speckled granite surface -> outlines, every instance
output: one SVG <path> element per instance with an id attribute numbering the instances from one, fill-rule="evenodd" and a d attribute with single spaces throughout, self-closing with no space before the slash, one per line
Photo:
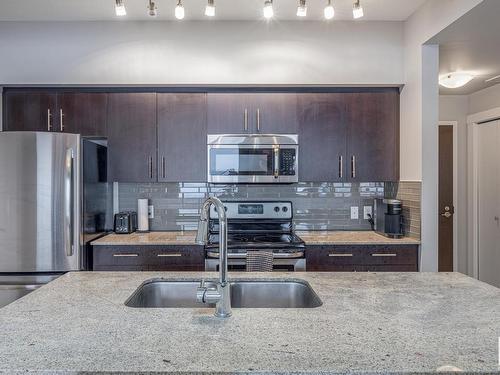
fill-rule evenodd
<path id="1" fill-rule="evenodd" d="M 467 371 L 498 372 L 498 338 L 500 334 L 500 290 L 459 274 L 405 273 L 347 273 L 231 274 L 232 278 L 298 278 L 308 281 L 323 301 L 323 306 L 313 309 L 235 309 L 233 317 L 223 320 L 213 317 L 213 309 L 137 309 L 125 307 L 123 303 L 144 280 L 154 277 L 197 279 L 216 275 L 199 273 L 70 273 L 0 310 L 0 368 L 6 373 L 27 371 L 51 373 L 148 372 L 181 373 L 299 373 L 434 372 L 439 366 L 452 365 Z"/>
<path id="2" fill-rule="evenodd" d="M 315 245 L 328 244 L 332 245 L 353 244 L 378 244 L 382 245 L 403 244 L 421 244 L 418 240 L 407 237 L 400 239 L 391 239 L 371 231 L 298 231 L 297 234 L 308 244 Z M 192 231 L 169 231 L 165 232 L 134 233 L 130 234 L 110 234 L 92 242 L 92 245 L 190 245 L 194 244 L 196 232 Z"/>

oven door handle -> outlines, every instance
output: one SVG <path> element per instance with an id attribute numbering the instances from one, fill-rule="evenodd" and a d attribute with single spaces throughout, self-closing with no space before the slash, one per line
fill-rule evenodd
<path id="1" fill-rule="evenodd" d="M 288 253 L 274 253 L 274 259 L 292 259 L 303 258 L 304 256 L 304 252 L 302 251 L 296 251 L 298 252 Z M 228 259 L 245 259 L 247 254 L 245 253 L 228 253 Z M 219 258 L 219 254 L 218 252 L 214 252 L 208 251 L 207 253 L 207 257 L 210 258 Z"/>
<path id="2" fill-rule="evenodd" d="M 274 178 L 277 179 L 279 178 L 279 173 L 280 169 L 279 162 L 279 156 L 280 150 L 279 145 L 275 145 L 273 146 L 274 158 Z"/>

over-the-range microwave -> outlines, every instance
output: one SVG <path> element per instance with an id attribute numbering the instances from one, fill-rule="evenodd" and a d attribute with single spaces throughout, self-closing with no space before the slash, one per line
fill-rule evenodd
<path id="1" fill-rule="evenodd" d="M 207 136 L 208 156 L 208 182 L 213 183 L 291 183 L 298 182 L 298 135 L 274 134 L 219 134 Z"/>

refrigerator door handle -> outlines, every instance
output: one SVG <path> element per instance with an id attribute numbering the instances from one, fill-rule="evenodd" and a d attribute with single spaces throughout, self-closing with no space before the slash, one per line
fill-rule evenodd
<path id="1" fill-rule="evenodd" d="M 67 256 L 73 256 L 74 252 L 73 240 L 74 224 L 74 153 L 73 149 L 68 149 L 66 153 L 65 168 L 65 193 L 64 226 L 65 250 Z"/>

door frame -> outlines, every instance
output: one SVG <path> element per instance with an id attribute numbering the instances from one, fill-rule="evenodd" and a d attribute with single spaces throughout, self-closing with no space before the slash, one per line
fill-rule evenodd
<path id="1" fill-rule="evenodd" d="M 468 249 L 473 249 L 468 251 L 467 267 L 468 274 L 479 280 L 479 215 L 478 211 L 479 207 L 479 199 L 478 188 L 479 178 L 477 170 L 478 164 L 478 126 L 483 123 L 493 121 L 500 120 L 500 107 L 477 113 L 467 116 L 467 174 L 467 196 L 468 202 L 467 206 L 469 213 L 467 221 Z"/>
<path id="2" fill-rule="evenodd" d="M 458 267 L 458 215 L 459 211 L 458 202 L 458 121 L 439 121 L 437 132 L 439 141 L 439 126 L 452 126 L 453 130 L 453 205 L 454 209 L 453 222 L 453 271 L 457 273 Z M 439 157 L 439 148 L 438 150 L 438 159 Z M 438 192 L 439 194 L 439 187 Z M 439 222 L 438 225 L 439 228 Z"/>

